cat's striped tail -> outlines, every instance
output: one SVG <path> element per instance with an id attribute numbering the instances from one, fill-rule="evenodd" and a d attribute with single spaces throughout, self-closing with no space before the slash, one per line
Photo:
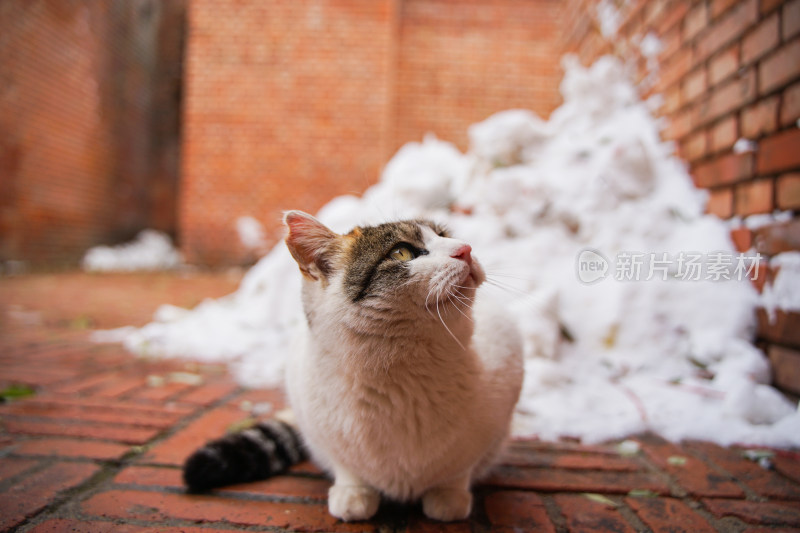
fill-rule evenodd
<path id="1" fill-rule="evenodd" d="M 306 453 L 298 434 L 292 426 L 280 420 L 267 420 L 247 429 L 209 442 L 187 458 L 183 468 L 183 479 L 190 491 L 198 492 L 233 484 L 261 480 L 280 473 L 306 458 Z"/>

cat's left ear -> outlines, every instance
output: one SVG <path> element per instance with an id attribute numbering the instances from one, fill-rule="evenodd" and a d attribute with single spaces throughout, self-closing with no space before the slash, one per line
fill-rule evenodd
<path id="1" fill-rule="evenodd" d="M 298 264 L 302 273 L 313 280 L 318 280 L 322 277 L 327 277 L 332 270 L 332 259 L 338 248 L 339 236 L 309 214 L 295 210 L 284 213 L 284 223 L 289 230 L 285 240 L 291 254 Z"/>

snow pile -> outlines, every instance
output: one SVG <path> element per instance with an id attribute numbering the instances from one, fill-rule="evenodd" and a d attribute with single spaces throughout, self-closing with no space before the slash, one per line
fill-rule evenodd
<path id="1" fill-rule="evenodd" d="M 123 271 L 162 270 L 175 268 L 182 263 L 181 255 L 175 248 L 167 235 L 159 231 L 147 229 L 140 232 L 132 242 L 111 247 L 107 246 L 99 246 L 91 248 L 85 255 L 82 262 L 83 269 L 89 271 Z"/>
<path id="2" fill-rule="evenodd" d="M 770 260 L 770 265 L 777 273 L 773 282 L 765 285 L 762 295 L 762 305 L 772 317 L 777 309 L 788 311 L 800 311 L 800 252 L 785 252 L 777 255 Z"/>
<path id="3" fill-rule="evenodd" d="M 659 139 L 658 125 L 624 75 L 621 63 L 604 57 L 588 70 L 569 60 L 561 88 L 565 103 L 545 122 L 527 111 L 504 111 L 469 129 L 471 147 L 468 155 L 433 137 L 404 146 L 388 164 L 380 182 L 360 197 L 336 197 L 317 216 L 336 231 L 348 231 L 353 225 L 423 215 L 446 223 L 455 234 L 469 241 L 490 277 L 480 296 L 502 298 L 525 334 L 526 380 L 515 423 L 515 433 L 550 439 L 568 436 L 594 442 L 651 430 L 674 440 L 691 438 L 762 445 L 800 445 L 800 413 L 767 384 L 769 369 L 765 356 L 750 344 L 757 295 L 747 280 L 692 281 L 680 276 L 685 266 L 676 259 L 689 252 L 703 257 L 701 273 L 712 273 L 711 254 L 735 254 L 724 222 L 704 214 L 705 193 L 694 188 L 685 167 Z M 149 355 L 184 356 L 205 360 L 230 361 L 237 379 L 250 386 L 279 384 L 292 328 L 302 320 L 299 273 L 283 244 L 277 246 L 245 276 L 239 291 L 223 299 L 206 301 L 191 312 L 166 306 L 145 328 L 118 332 L 129 348 Z M 646 259 L 633 270 L 629 257 Z"/>
<path id="4" fill-rule="evenodd" d="M 643 37 L 635 36 L 632 40 L 645 60 L 645 75 L 640 84 L 641 89 L 650 89 L 657 83 L 660 71 L 660 64 L 658 58 L 664 48 L 664 45 L 654 32 L 649 32 Z"/>
<path id="5" fill-rule="evenodd" d="M 771 320 L 775 318 L 777 310 L 790 311 L 800 311 L 800 252 L 792 251 L 778 254 L 769 259 L 769 265 L 775 276 L 773 280 L 768 279 L 760 296 L 759 305 L 766 310 Z M 735 217 L 728 221 L 729 227 L 733 230 L 741 228 L 746 228 L 752 231 L 771 226 L 784 226 L 793 219 L 793 212 L 789 210 L 785 211 L 777 210 L 771 213 L 751 215 L 744 218 Z M 765 276 L 767 272 L 762 272 L 759 276 Z M 792 231 L 787 226 L 784 231 Z"/>
<path id="6" fill-rule="evenodd" d="M 596 7 L 595 13 L 597 22 L 600 28 L 601 33 L 606 39 L 610 39 L 616 36 L 622 21 L 622 14 L 613 1 L 609 0 L 600 0 Z"/>
<path id="7" fill-rule="evenodd" d="M 744 138 L 740 138 L 733 144 L 733 152 L 737 154 L 749 153 L 757 151 L 758 145 L 756 141 Z"/>
<path id="8" fill-rule="evenodd" d="M 743 218 L 737 216 L 732 218 L 727 221 L 731 229 L 746 228 L 753 231 L 769 226 L 787 223 L 793 219 L 793 212 L 789 210 L 785 211 L 777 210 L 771 213 L 751 215 Z"/>
<path id="9" fill-rule="evenodd" d="M 249 250 L 258 251 L 262 251 L 266 249 L 266 242 L 265 230 L 259 221 L 250 216 L 242 216 L 237 219 L 236 224 L 236 229 L 239 239 L 243 246 Z"/>

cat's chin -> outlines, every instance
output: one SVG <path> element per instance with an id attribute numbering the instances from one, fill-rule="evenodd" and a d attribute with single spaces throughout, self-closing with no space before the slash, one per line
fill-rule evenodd
<path id="1" fill-rule="evenodd" d="M 475 289 L 475 285 L 471 278 L 469 280 L 460 282 L 462 288 L 443 294 L 436 298 L 429 298 L 424 305 L 425 309 L 429 312 L 435 312 L 438 310 L 442 310 L 450 306 L 456 306 L 463 309 L 466 306 L 471 307 L 471 302 Z"/>
<path id="2" fill-rule="evenodd" d="M 479 284 L 476 278 L 476 274 L 470 270 L 461 280 L 459 284 L 464 287 L 475 289 Z"/>
<path id="3" fill-rule="evenodd" d="M 448 306 L 455 306 L 463 309 L 466 306 L 471 307 L 471 303 L 475 295 L 476 290 L 483 280 L 480 271 L 476 273 L 471 269 L 462 276 L 456 279 L 453 287 L 436 298 L 428 298 L 425 303 L 426 310 L 436 312 L 437 309 L 442 309 Z"/>
<path id="4" fill-rule="evenodd" d="M 483 271 L 480 267 L 473 264 L 467 271 L 459 284 L 473 289 L 477 289 L 481 285 L 485 279 L 485 275 Z"/>

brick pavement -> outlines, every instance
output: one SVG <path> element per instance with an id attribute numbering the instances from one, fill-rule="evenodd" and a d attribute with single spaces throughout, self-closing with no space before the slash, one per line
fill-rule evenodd
<path id="1" fill-rule="evenodd" d="M 630 438 L 639 445 L 635 453 L 621 453 L 618 443 L 588 446 L 570 442 L 515 441 L 494 474 L 475 489 L 475 507 L 469 521 L 441 524 L 425 520 L 418 505 L 383 504 L 374 521 L 344 525 L 328 515 L 324 501 L 330 482 L 311 464 L 301 464 L 285 475 L 204 495 L 186 495 L 181 485 L 179 465 L 190 451 L 207 439 L 242 424 L 256 412 L 263 415 L 284 405 L 281 392 L 245 390 L 235 385 L 221 366 L 136 359 L 116 346 L 94 345 L 87 340 L 87 325 L 113 326 L 143 323 L 158 303 L 168 302 L 185 305 L 234 290 L 236 280 L 200 275 L 187 278 L 166 274 L 98 276 L 64 274 L 0 279 L 0 388 L 24 384 L 36 390 L 34 395 L 0 405 L 0 530 L 46 532 L 78 531 L 97 532 L 321 531 L 444 532 L 489 531 L 642 531 L 733 532 L 800 531 L 800 453 L 773 449 L 769 469 L 743 457 L 743 450 L 696 442 L 675 445 L 650 434 Z"/>

